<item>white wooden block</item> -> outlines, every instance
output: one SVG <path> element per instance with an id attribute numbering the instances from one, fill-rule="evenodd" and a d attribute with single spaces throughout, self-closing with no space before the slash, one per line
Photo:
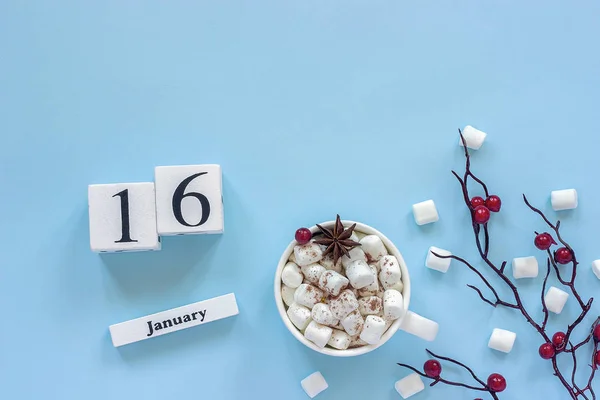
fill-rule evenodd
<path id="1" fill-rule="evenodd" d="M 566 189 L 564 190 L 557 190 L 551 192 L 551 200 L 552 208 L 556 211 L 567 210 L 576 208 L 578 204 L 578 197 L 576 189 Z"/>
<path id="2" fill-rule="evenodd" d="M 161 246 L 156 224 L 155 185 L 151 182 L 143 183 L 125 183 L 89 185 L 88 190 L 89 221 L 90 237 L 90 246 L 93 252 L 114 252 L 160 250 Z"/>
<path id="3" fill-rule="evenodd" d="M 223 202 L 222 197 L 222 174 L 220 165 L 160 166 L 155 168 L 156 201 L 157 226 L 159 235 L 207 234 L 222 233 L 224 229 Z"/>
<path id="4" fill-rule="evenodd" d="M 301 385 L 303 389 L 310 398 L 313 398 L 323 391 L 327 389 L 328 385 L 321 373 L 318 370 L 301 381 Z"/>
<path id="5" fill-rule="evenodd" d="M 225 295 L 198 302 L 184 306 L 161 312 L 109 326 L 113 344 L 116 348 L 117 347 L 159 336 L 214 321 L 233 316 L 239 313 L 235 296 L 232 292 Z"/>
<path id="6" fill-rule="evenodd" d="M 592 264 L 592 268 L 593 272 L 598 279 L 600 279 L 600 260 L 594 260 Z"/>
<path id="7" fill-rule="evenodd" d="M 425 387 L 424 383 L 421 378 L 421 376 L 416 373 L 413 373 L 400 380 L 395 383 L 395 388 L 400 395 L 401 395 L 404 400 L 422 391 Z"/>
<path id="8" fill-rule="evenodd" d="M 501 352 L 508 353 L 513 349 L 514 343 L 516 339 L 516 333 L 504 329 L 494 328 L 488 343 L 488 347 Z"/>

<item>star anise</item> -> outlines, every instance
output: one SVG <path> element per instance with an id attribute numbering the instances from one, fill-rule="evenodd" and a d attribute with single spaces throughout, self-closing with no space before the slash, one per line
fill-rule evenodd
<path id="1" fill-rule="evenodd" d="M 362 244 L 349 239 L 351 236 L 357 224 L 354 224 L 345 230 L 339 215 L 338 214 L 334 226 L 333 231 L 317 224 L 317 225 L 324 237 L 314 241 L 315 243 L 326 246 L 328 247 L 323 254 L 324 256 L 333 252 L 334 264 L 344 255 L 349 256 L 349 250 Z"/>

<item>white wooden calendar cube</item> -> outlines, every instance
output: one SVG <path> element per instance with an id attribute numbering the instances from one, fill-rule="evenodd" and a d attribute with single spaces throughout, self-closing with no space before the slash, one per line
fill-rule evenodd
<path id="1" fill-rule="evenodd" d="M 161 166 L 155 168 L 156 203 L 157 225 L 159 235 L 206 234 L 222 233 L 224 228 L 222 192 L 222 174 L 220 165 L 209 165 Z"/>
<path id="2" fill-rule="evenodd" d="M 155 185 L 151 182 L 145 183 L 125 183 L 89 185 L 88 190 L 90 245 L 92 250 L 96 252 L 114 252 L 160 250 L 161 246 L 160 240 L 157 232 L 155 198 Z"/>

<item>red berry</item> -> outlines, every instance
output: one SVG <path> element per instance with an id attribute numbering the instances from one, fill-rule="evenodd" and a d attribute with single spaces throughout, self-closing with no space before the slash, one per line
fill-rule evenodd
<path id="1" fill-rule="evenodd" d="M 479 206 L 475 208 L 474 213 L 474 219 L 476 223 L 480 224 L 484 224 L 488 222 L 490 218 L 490 211 L 487 207 L 483 206 Z"/>
<path id="2" fill-rule="evenodd" d="M 507 385 L 506 382 L 505 378 L 501 375 L 497 373 L 493 373 L 488 377 L 487 381 L 487 385 L 491 391 L 496 392 L 501 392 L 505 390 Z"/>
<path id="3" fill-rule="evenodd" d="M 304 244 L 308 243 L 311 239 L 312 238 L 312 234 L 310 230 L 306 228 L 301 228 L 296 231 L 295 236 L 296 241 L 300 244 Z"/>
<path id="4" fill-rule="evenodd" d="M 560 247 L 554 254 L 554 258 L 557 263 L 562 264 L 567 264 L 572 261 L 573 257 L 572 252 L 568 249 L 565 247 Z"/>
<path id="5" fill-rule="evenodd" d="M 501 199 L 496 195 L 490 195 L 485 201 L 485 206 L 492 212 L 499 212 L 501 208 Z"/>
<path id="6" fill-rule="evenodd" d="M 485 205 L 485 201 L 482 197 L 478 196 L 474 197 L 470 200 L 471 206 L 474 209 L 478 207 L 478 206 L 482 206 Z"/>
<path id="7" fill-rule="evenodd" d="M 599 325 L 596 325 L 595 329 L 594 327 L 593 335 L 596 341 L 600 341 L 600 323 Z"/>
<path id="8" fill-rule="evenodd" d="M 553 335 L 552 340 L 552 342 L 556 350 L 559 351 L 563 350 L 565 346 L 566 334 L 563 332 L 557 332 Z"/>
<path id="9" fill-rule="evenodd" d="M 536 236 L 534 242 L 535 246 L 539 249 L 544 251 L 549 249 L 552 245 L 556 243 L 553 238 L 549 233 L 541 233 Z"/>
<path id="10" fill-rule="evenodd" d="M 597 351 L 595 354 L 595 363 L 596 365 L 600 365 L 600 351 Z"/>
<path id="11" fill-rule="evenodd" d="M 539 348 L 539 355 L 544 359 L 551 359 L 555 354 L 555 350 L 554 346 L 550 343 L 543 343 Z"/>
<path id="12" fill-rule="evenodd" d="M 436 378 L 440 376 L 442 370 L 442 366 L 441 365 L 438 361 L 434 359 L 429 359 L 431 360 L 426 361 L 424 365 L 424 371 L 427 376 L 431 378 Z"/>

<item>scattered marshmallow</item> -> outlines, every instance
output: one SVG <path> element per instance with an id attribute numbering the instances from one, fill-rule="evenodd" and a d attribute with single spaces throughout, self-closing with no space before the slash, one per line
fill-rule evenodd
<path id="1" fill-rule="evenodd" d="M 486 133 L 475 128 L 469 125 L 467 125 L 461 132 L 465 140 L 467 147 L 475 150 L 479 150 L 484 142 L 486 138 L 487 134 Z M 461 147 L 464 146 L 462 140 L 459 135 L 459 144 Z"/>
<path id="2" fill-rule="evenodd" d="M 340 292 L 348 287 L 349 281 L 348 279 L 339 273 L 332 270 L 326 270 L 321 276 L 319 280 L 319 287 L 325 292 L 329 295 L 334 296 L 339 296 Z"/>
<path id="3" fill-rule="evenodd" d="M 539 272 L 538 263 L 537 259 L 533 256 L 526 257 L 514 258 L 512 262 L 512 266 L 513 276 L 515 279 L 528 278 L 533 278 L 537 277 Z"/>
<path id="4" fill-rule="evenodd" d="M 337 272 L 340 273 L 342 272 L 342 266 L 341 257 L 334 265 L 334 260 L 332 252 L 328 254 L 327 255 L 326 254 L 320 262 L 320 264 L 324 266 L 327 270 L 332 270 Z"/>
<path id="5" fill-rule="evenodd" d="M 283 283 L 287 286 L 292 288 L 296 288 L 302 283 L 304 278 L 299 267 L 293 262 L 288 262 L 285 266 L 282 271 L 281 278 Z"/>
<path id="6" fill-rule="evenodd" d="M 404 400 L 422 391 L 425 387 L 424 383 L 421 378 L 421 376 L 416 373 L 413 373 L 400 380 L 395 383 L 395 388 L 400 395 L 401 395 Z"/>
<path id="7" fill-rule="evenodd" d="M 406 311 L 404 307 L 404 303 L 402 293 L 396 290 L 391 289 L 384 292 L 383 301 L 383 315 L 385 319 L 391 320 L 395 320 L 402 317 Z"/>
<path id="8" fill-rule="evenodd" d="M 425 318 L 421 316 L 410 311 L 407 311 L 401 322 L 400 328 L 405 331 L 421 338 L 427 341 L 434 341 L 436 337 L 439 330 L 439 324 L 436 322 Z"/>
<path id="9" fill-rule="evenodd" d="M 294 248 L 294 252 L 297 265 L 302 266 L 306 266 L 315 263 L 319 262 L 323 257 L 323 251 L 321 247 L 317 244 L 313 242 L 310 242 L 303 245 L 296 245 Z"/>
<path id="10" fill-rule="evenodd" d="M 444 257 L 453 255 L 452 253 L 446 250 L 431 246 L 428 251 L 425 263 L 426 267 L 445 273 L 447 272 L 450 266 L 451 262 L 451 258 L 443 258 L 437 257 L 434 253 L 440 256 Z"/>
<path id="11" fill-rule="evenodd" d="M 292 303 L 287 310 L 287 314 L 290 320 L 300 331 L 304 331 L 310 322 L 311 320 L 311 311 L 307 308 L 303 306 L 296 303 Z"/>
<path id="12" fill-rule="evenodd" d="M 332 328 L 325 326 L 320 324 L 315 321 L 311 321 L 306 328 L 304 334 L 305 338 L 309 340 L 319 347 L 324 348 L 329 341 L 332 335 Z"/>
<path id="13" fill-rule="evenodd" d="M 306 378 L 301 381 L 301 385 L 303 389 L 310 398 L 313 398 L 323 391 L 327 389 L 328 385 L 321 373 L 317 371 L 310 375 Z"/>
<path id="14" fill-rule="evenodd" d="M 376 235 L 367 235 L 360 240 L 361 247 L 365 254 L 369 263 L 377 262 L 383 256 L 388 254 L 388 252 L 380 237 Z"/>
<path id="15" fill-rule="evenodd" d="M 578 195 L 576 189 L 567 189 L 563 190 L 551 191 L 551 200 L 552 208 L 556 211 L 572 209 L 576 208 L 578 205 Z"/>
<path id="16" fill-rule="evenodd" d="M 311 265 L 301 267 L 302 273 L 306 279 L 310 282 L 317 285 L 321 276 L 326 270 L 322 265 L 314 263 L 316 264 L 309 264 Z"/>
<path id="17" fill-rule="evenodd" d="M 433 200 L 428 200 L 423 202 L 415 204 L 414 203 L 412 207 L 415 220 L 418 225 L 423 225 L 435 222 L 439 220 L 439 216 L 434 202 Z"/>
<path id="18" fill-rule="evenodd" d="M 363 297 L 358 300 L 359 306 L 359 312 L 363 315 L 378 315 L 382 310 L 383 304 L 382 299 L 376 296 L 370 296 L 368 297 Z"/>
<path id="19" fill-rule="evenodd" d="M 379 343 L 381 337 L 385 331 L 386 325 L 386 321 L 382 318 L 374 315 L 370 315 L 365 318 L 364 326 L 359 338 L 372 345 Z"/>
<path id="20" fill-rule="evenodd" d="M 322 303 L 318 303 L 312 308 L 311 315 L 312 319 L 318 323 L 324 325 L 330 326 L 334 326 L 338 324 L 339 320 L 334 317 L 330 309 L 329 305 Z"/>
<path id="21" fill-rule="evenodd" d="M 349 348 L 351 342 L 351 338 L 346 332 L 334 329 L 331 337 L 328 343 L 328 345 L 336 349 L 341 350 L 345 350 Z"/>
<path id="22" fill-rule="evenodd" d="M 341 323 L 344 329 L 350 336 L 354 336 L 360 334 L 364 326 L 364 321 L 363 317 L 358 310 L 354 310 L 341 320 Z"/>
<path id="23" fill-rule="evenodd" d="M 299 304 L 307 307 L 312 309 L 315 304 L 320 303 L 324 295 L 323 291 L 316 287 L 309 284 L 301 284 L 296 290 L 294 294 L 294 301 Z"/>
<path id="24" fill-rule="evenodd" d="M 347 268 L 353 261 L 360 260 L 365 262 L 366 263 L 367 262 L 367 258 L 364 252 L 361 248 L 357 247 L 355 247 L 348 251 L 350 258 L 345 255 L 342 256 L 341 261 L 344 268 Z"/>
<path id="25" fill-rule="evenodd" d="M 564 307 L 569 296 L 570 295 L 566 292 L 553 286 L 550 287 L 545 296 L 545 300 L 546 306 L 549 311 L 557 314 L 561 313 Z"/>
<path id="26" fill-rule="evenodd" d="M 369 266 L 365 261 L 361 260 L 355 260 L 349 264 L 346 268 L 346 275 L 354 289 L 358 289 L 362 288 L 371 284 L 377 279 L 373 272 Z"/>
<path id="27" fill-rule="evenodd" d="M 356 297 L 354 293 L 350 290 L 346 289 L 337 297 L 332 298 L 330 301 L 330 308 L 335 318 L 340 320 L 344 319 L 347 315 L 353 311 L 358 309 L 358 302 Z"/>
<path id="28" fill-rule="evenodd" d="M 492 333 L 488 343 L 488 347 L 501 352 L 508 353 L 512 350 L 514 343 L 516 339 L 516 333 L 506 330 L 495 328 Z"/>
<path id="29" fill-rule="evenodd" d="M 379 292 L 380 288 L 379 281 L 378 279 L 374 279 L 374 281 L 370 284 L 360 289 L 358 289 L 358 293 L 360 297 L 375 296 L 377 296 Z M 377 272 L 378 274 L 377 268 L 373 265 L 369 265 L 370 268 L 374 276 L 377 277 Z"/>
<path id="30" fill-rule="evenodd" d="M 379 279 L 383 287 L 387 289 L 399 282 L 401 279 L 401 270 L 398 261 L 395 256 L 384 256 L 380 259 L 379 264 L 380 271 L 379 275 Z"/>
<path id="31" fill-rule="evenodd" d="M 598 279 L 600 279 L 600 260 L 594 260 L 592 264 L 592 270 Z"/>
<path id="32" fill-rule="evenodd" d="M 281 292 L 282 298 L 284 302 L 287 306 L 290 306 L 294 301 L 294 295 L 296 288 L 292 288 L 288 286 L 284 285 L 282 285 Z"/>

